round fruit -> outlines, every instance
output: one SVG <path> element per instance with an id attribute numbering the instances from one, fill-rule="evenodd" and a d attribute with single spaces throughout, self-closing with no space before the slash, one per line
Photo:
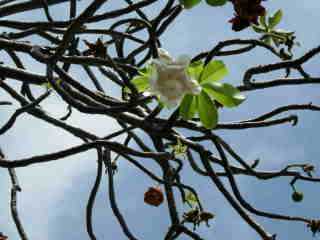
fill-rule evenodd
<path id="1" fill-rule="evenodd" d="M 154 206 L 158 206 L 163 202 L 164 198 L 163 194 L 160 188 L 156 187 L 151 187 L 145 192 L 144 197 L 144 202 L 150 205 Z"/>
<path id="2" fill-rule="evenodd" d="M 296 202 L 301 202 L 303 199 L 303 193 L 301 192 L 294 191 L 292 195 L 292 200 Z"/>

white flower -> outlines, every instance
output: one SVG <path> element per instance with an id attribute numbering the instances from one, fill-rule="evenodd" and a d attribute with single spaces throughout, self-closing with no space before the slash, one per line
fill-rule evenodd
<path id="1" fill-rule="evenodd" d="M 198 82 L 187 74 L 187 69 L 190 62 L 190 58 L 184 54 L 180 56 L 175 60 L 170 56 L 168 52 L 163 49 L 158 49 L 159 57 L 151 61 L 153 68 L 149 81 L 150 81 L 150 87 L 152 92 L 160 96 L 160 100 L 164 102 L 167 106 L 171 107 L 175 106 L 180 103 L 183 97 L 186 93 L 197 95 L 201 92 L 201 88 Z"/>

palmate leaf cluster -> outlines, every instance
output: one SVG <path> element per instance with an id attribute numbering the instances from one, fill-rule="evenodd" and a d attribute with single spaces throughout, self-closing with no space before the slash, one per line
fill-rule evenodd
<path id="1" fill-rule="evenodd" d="M 300 44 L 295 41 L 295 32 L 277 28 L 283 17 L 283 10 L 279 9 L 267 18 L 266 15 L 259 17 L 258 24 L 252 24 L 252 28 L 256 33 L 261 34 L 261 40 L 270 46 L 274 45 L 277 48 L 281 47 L 280 53 L 280 57 L 284 60 L 290 60 L 292 57 L 292 47 L 295 45 L 299 46 Z M 286 53 L 283 47 L 284 44 L 287 48 L 287 52 Z"/>
<path id="2" fill-rule="evenodd" d="M 221 105 L 225 107 L 235 107 L 242 103 L 245 99 L 245 96 L 241 94 L 239 90 L 230 84 L 219 82 L 228 74 L 228 70 L 225 64 L 219 60 L 212 60 L 206 65 L 201 61 L 194 62 L 190 64 L 187 70 L 190 77 L 197 80 L 202 89 L 201 93 L 198 95 L 186 94 L 179 105 L 179 114 L 183 120 L 191 120 L 197 115 L 198 115 L 203 126 L 209 129 L 213 128 L 217 125 L 218 119 L 218 114 L 217 105 Z M 148 65 L 148 66 L 139 71 L 139 75 L 132 79 L 132 82 L 136 87 L 139 92 L 146 92 L 151 89 L 149 80 L 152 72 L 152 65 Z"/>

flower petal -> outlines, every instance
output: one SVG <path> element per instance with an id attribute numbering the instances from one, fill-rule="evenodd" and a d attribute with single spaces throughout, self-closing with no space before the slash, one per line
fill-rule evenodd
<path id="1" fill-rule="evenodd" d="M 176 60 L 175 63 L 182 64 L 180 65 L 188 66 L 190 63 L 191 59 L 189 55 L 183 54 L 184 55 L 180 55 Z"/>
<path id="2" fill-rule="evenodd" d="M 167 63 L 169 63 L 173 62 L 173 59 L 168 52 L 167 50 L 166 52 L 166 50 L 162 48 L 158 48 L 157 50 L 158 50 L 159 59 Z"/>

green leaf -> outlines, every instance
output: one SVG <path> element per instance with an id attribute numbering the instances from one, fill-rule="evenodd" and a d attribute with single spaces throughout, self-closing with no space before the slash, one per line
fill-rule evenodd
<path id="1" fill-rule="evenodd" d="M 137 87 L 138 92 L 143 92 L 147 90 L 150 86 L 149 82 L 149 78 L 146 76 L 142 75 L 139 75 L 135 77 L 130 81 L 135 85 L 136 89 Z M 131 91 L 128 89 L 126 89 L 126 91 Z"/>
<path id="2" fill-rule="evenodd" d="M 45 82 L 47 83 L 43 83 L 42 86 L 43 86 L 47 89 L 52 89 L 53 87 L 50 82 Z M 55 81 L 57 85 L 60 85 L 62 81 L 62 79 L 58 78 L 60 79 L 56 79 Z"/>
<path id="3" fill-rule="evenodd" d="M 179 113 L 181 117 L 185 120 L 186 120 L 193 119 L 191 118 L 195 115 L 197 108 L 197 104 L 196 97 L 190 94 L 186 94 L 183 99 L 180 105 L 179 109 Z"/>
<path id="4" fill-rule="evenodd" d="M 195 6 L 201 2 L 201 0 L 180 0 L 180 4 L 182 4 L 186 9 L 190 9 Z"/>
<path id="5" fill-rule="evenodd" d="M 227 0 L 206 0 L 206 3 L 211 6 L 224 6 L 222 5 L 226 4 Z"/>
<path id="6" fill-rule="evenodd" d="M 179 138 L 178 137 L 177 144 L 173 146 L 173 152 L 175 156 L 184 155 L 185 155 L 188 148 L 187 146 L 183 144 Z"/>
<path id="7" fill-rule="evenodd" d="M 294 31 L 290 31 L 282 29 L 278 29 L 274 30 L 275 32 L 275 33 L 287 36 L 291 36 L 294 35 L 295 32 Z"/>
<path id="8" fill-rule="evenodd" d="M 215 82 L 220 80 L 225 77 L 228 73 L 228 70 L 223 61 L 218 60 L 214 60 L 210 62 L 204 67 L 204 68 L 200 78 L 200 82 L 202 83 L 209 82 Z"/>
<path id="9" fill-rule="evenodd" d="M 139 92 L 143 92 L 149 89 L 150 87 L 149 79 L 154 69 L 154 67 L 150 64 L 138 70 L 138 72 L 139 74 L 132 79 L 131 82 L 135 86 L 138 91 Z M 125 86 L 124 91 L 127 93 L 131 92 L 130 91 L 130 89 L 126 87 Z"/>
<path id="10" fill-rule="evenodd" d="M 281 9 L 279 9 L 279 10 L 275 12 L 272 16 L 268 18 L 269 28 L 272 29 L 277 25 L 279 24 L 282 18 L 283 14 Z"/>
<path id="11" fill-rule="evenodd" d="M 281 46 L 280 45 L 280 41 L 282 40 L 278 40 L 280 39 L 276 37 L 272 37 L 272 40 L 276 46 L 277 47 Z"/>
<path id="12" fill-rule="evenodd" d="M 198 205 L 198 201 L 196 196 L 190 191 L 189 190 L 186 196 L 186 201 L 192 206 L 196 205 L 197 203 Z"/>
<path id="13" fill-rule="evenodd" d="M 255 26 L 253 23 L 252 28 L 256 33 L 264 33 L 268 31 L 264 28 L 260 26 L 256 25 Z"/>
<path id="14" fill-rule="evenodd" d="M 195 98 L 197 98 L 198 104 L 198 111 L 201 122 L 205 128 L 210 129 L 214 128 L 217 124 L 218 120 L 218 114 L 217 109 L 215 105 L 211 99 L 205 91 L 203 91 Z"/>
<path id="15" fill-rule="evenodd" d="M 203 85 L 204 90 L 213 98 L 217 101 L 223 105 L 227 107 L 233 107 L 237 106 L 242 103 L 245 99 L 245 96 L 241 94 L 239 90 L 231 85 L 229 84 L 223 83 L 219 83 L 215 82 L 217 83 L 207 83 Z"/>
<path id="16" fill-rule="evenodd" d="M 203 62 L 201 61 L 197 61 L 195 62 L 194 62 L 189 65 L 187 70 L 189 75 L 193 78 L 197 80 L 198 82 L 200 77 L 202 70 L 203 72 Z"/>
<path id="17" fill-rule="evenodd" d="M 259 17 L 259 21 L 260 25 L 262 25 L 265 29 L 269 29 L 268 28 L 266 21 L 266 15 L 263 15 Z"/>
<path id="18" fill-rule="evenodd" d="M 152 72 L 153 68 L 153 67 L 151 64 L 146 66 L 145 67 L 138 70 L 139 74 L 143 76 L 150 76 Z"/>

